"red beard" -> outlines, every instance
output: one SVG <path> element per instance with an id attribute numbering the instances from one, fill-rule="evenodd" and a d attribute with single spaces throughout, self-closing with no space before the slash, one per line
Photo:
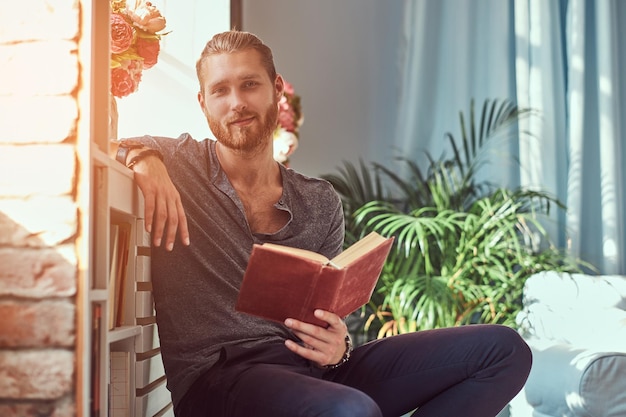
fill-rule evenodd
<path id="1" fill-rule="evenodd" d="M 261 149 L 271 141 L 273 133 L 277 124 L 277 118 L 278 112 L 277 103 L 273 102 L 266 110 L 262 118 L 258 113 L 245 111 L 238 112 L 232 117 L 226 120 L 224 124 L 214 118 L 207 116 L 209 127 L 220 143 L 230 149 L 246 153 Z M 256 121 L 261 121 L 248 126 L 238 127 L 230 124 L 236 120 L 243 119 L 255 116 Z"/>

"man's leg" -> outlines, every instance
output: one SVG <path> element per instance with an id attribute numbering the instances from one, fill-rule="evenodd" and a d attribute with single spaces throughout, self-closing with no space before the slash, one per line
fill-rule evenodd
<path id="1" fill-rule="evenodd" d="M 340 384 L 297 373 L 283 367 L 274 365 L 256 365 L 241 376 L 230 395 L 227 416 L 238 417 L 260 416 L 284 417 L 382 417 L 382 413 L 375 401 L 359 390 Z"/>
<path id="2" fill-rule="evenodd" d="M 530 349 L 517 333 L 511 328 L 495 325 L 469 325 L 459 327 L 417 332 L 379 340 L 358 347 L 345 365 L 326 374 L 325 378 L 354 387 L 366 393 L 377 402 L 385 417 L 396 417 L 418 408 L 413 416 L 444 417 L 494 417 L 522 387 L 529 373 L 532 359 Z"/>
<path id="3" fill-rule="evenodd" d="M 256 349 L 230 351 L 222 355 L 229 356 L 209 372 L 201 377 L 192 387 L 176 411 L 176 417 L 325 417 L 383 417 L 376 402 L 357 389 L 319 378 L 324 371 L 288 350 L 284 345 L 280 344 Z"/>

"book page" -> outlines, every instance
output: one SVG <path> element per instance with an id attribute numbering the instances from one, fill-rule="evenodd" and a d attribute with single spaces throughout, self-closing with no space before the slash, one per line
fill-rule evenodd
<path id="1" fill-rule="evenodd" d="M 303 249 L 285 246 L 276 244 L 268 243 L 264 243 L 263 246 L 269 249 L 277 251 L 291 254 L 295 256 L 319 262 L 323 264 L 329 264 L 329 259 L 323 255 L 315 252 Z"/>
<path id="2" fill-rule="evenodd" d="M 354 244 L 332 259 L 332 263 L 340 267 L 344 267 L 348 265 L 381 244 L 388 239 L 375 232 L 372 232 Z"/>

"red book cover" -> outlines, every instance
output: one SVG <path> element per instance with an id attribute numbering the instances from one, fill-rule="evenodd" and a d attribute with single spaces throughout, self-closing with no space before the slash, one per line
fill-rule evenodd
<path id="1" fill-rule="evenodd" d="M 326 327 L 328 324 L 316 318 L 313 313 L 317 308 L 333 312 L 341 317 L 345 317 L 368 302 L 373 292 L 394 239 L 386 238 L 377 233 L 372 232 L 336 257 L 330 260 L 319 254 L 310 251 L 267 243 L 260 245 L 254 245 L 243 280 L 235 310 L 281 322 L 288 317 Z"/>

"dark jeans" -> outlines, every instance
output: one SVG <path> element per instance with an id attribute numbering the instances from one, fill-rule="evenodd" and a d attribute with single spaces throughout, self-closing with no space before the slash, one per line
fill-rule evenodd
<path id="1" fill-rule="evenodd" d="M 417 408 L 413 416 L 470 417 L 494 417 L 522 387 L 529 373 L 532 357 L 529 348 L 513 329 L 497 325 L 469 325 L 460 327 L 410 333 L 374 341 L 356 348 L 348 362 L 335 370 L 323 370 L 287 350 L 282 344 L 273 344 L 251 349 L 236 348 L 224 350 L 218 364 L 197 380 L 177 408 L 176 417 L 307 417 L 311 416 L 356 417 L 398 417 Z"/>

